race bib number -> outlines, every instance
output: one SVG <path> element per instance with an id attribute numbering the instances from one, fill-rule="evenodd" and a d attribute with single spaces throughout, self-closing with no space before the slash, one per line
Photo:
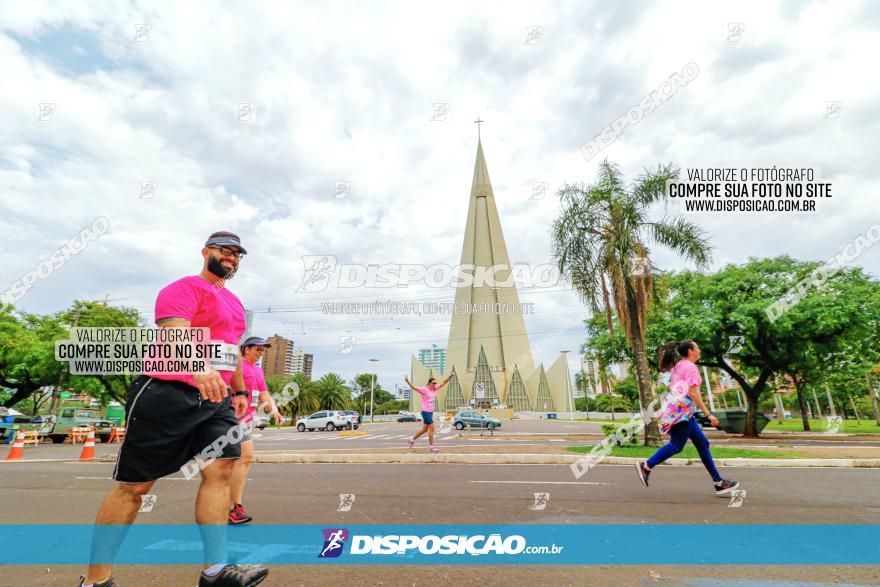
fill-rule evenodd
<path id="1" fill-rule="evenodd" d="M 219 357 L 212 356 L 211 361 L 211 368 L 220 371 L 235 371 L 238 365 L 239 349 L 237 345 L 222 342 L 212 341 L 211 344 L 220 347 Z"/>

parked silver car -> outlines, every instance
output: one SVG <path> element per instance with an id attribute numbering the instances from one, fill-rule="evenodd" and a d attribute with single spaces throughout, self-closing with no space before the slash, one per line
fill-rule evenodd
<path id="1" fill-rule="evenodd" d="M 330 431 L 338 429 L 343 429 L 351 425 L 351 417 L 340 411 L 331 411 L 320 411 L 305 417 L 297 419 L 296 429 L 301 432 L 307 430 L 312 431 L 316 429 L 321 429 Z"/>

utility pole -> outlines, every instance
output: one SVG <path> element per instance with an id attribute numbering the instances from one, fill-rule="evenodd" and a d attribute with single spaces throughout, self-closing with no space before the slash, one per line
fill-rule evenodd
<path id="1" fill-rule="evenodd" d="M 702 368 L 703 369 L 704 381 L 706 386 L 709 404 L 710 412 L 714 412 L 715 410 L 714 401 L 710 383 L 707 369 L 704 365 Z"/>
<path id="2" fill-rule="evenodd" d="M 823 416 L 817 397 L 815 390 L 815 388 L 812 388 L 812 393 L 814 400 L 815 405 L 817 414 L 817 417 L 821 419 Z"/>
<path id="3" fill-rule="evenodd" d="M 374 391 L 376 374 L 373 372 L 371 382 L 370 407 L 370 414 L 371 422 L 375 421 L 374 420 Z M 374 359 L 372 358 L 368 361 L 377 363 L 380 359 Z"/>
<path id="4" fill-rule="evenodd" d="M 570 421 L 573 421 L 573 413 L 571 381 L 568 362 L 568 356 L 569 350 L 563 350 L 559 352 L 563 354 L 565 362 L 566 387 L 566 391 L 568 398 Z"/>
<path id="5" fill-rule="evenodd" d="M 857 421 L 857 424 L 860 424 L 860 416 L 858 411 L 851 394 L 847 393 L 849 400 Z"/>
<path id="6" fill-rule="evenodd" d="M 774 396 L 777 415 L 777 420 L 780 422 L 784 422 L 785 420 L 784 406 L 782 400 L 782 394 L 778 391 L 774 391 Z"/>
<path id="7" fill-rule="evenodd" d="M 872 405 L 873 410 L 876 422 L 880 427 L 880 406 L 878 406 L 878 400 L 877 393 L 875 389 L 869 372 L 866 372 L 866 380 L 868 387 L 868 392 L 871 399 Z"/>
<path id="8" fill-rule="evenodd" d="M 581 396 L 585 398 L 585 403 L 587 414 L 587 420 L 589 420 L 589 399 L 587 399 L 587 383 L 586 376 L 584 368 L 584 358 L 582 355 L 580 363 L 581 379 L 581 384 L 583 392 Z"/>
<path id="9" fill-rule="evenodd" d="M 829 409 L 832 417 L 837 417 L 836 409 L 833 402 L 829 386 L 826 382 L 825 387 L 827 399 L 829 404 Z"/>

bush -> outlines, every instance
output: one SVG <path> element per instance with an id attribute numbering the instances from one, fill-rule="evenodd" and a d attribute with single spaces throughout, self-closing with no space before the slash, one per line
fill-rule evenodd
<path id="1" fill-rule="evenodd" d="M 595 407 L 595 403 L 592 399 L 585 397 L 575 398 L 575 410 L 582 412 L 596 411 Z"/>
<path id="2" fill-rule="evenodd" d="M 602 424 L 601 427 L 602 431 L 606 438 L 615 438 L 616 443 L 618 446 L 622 446 L 621 440 L 626 439 L 626 435 L 618 434 L 618 430 L 624 427 L 626 425 L 606 424 Z M 627 440 L 628 444 L 634 445 L 638 444 L 638 434 L 630 434 Z"/>
<path id="3" fill-rule="evenodd" d="M 395 414 L 402 410 L 408 409 L 409 404 L 409 400 L 392 400 L 375 406 L 375 410 L 376 414 Z M 369 408 L 367 405 L 367 411 Z"/>

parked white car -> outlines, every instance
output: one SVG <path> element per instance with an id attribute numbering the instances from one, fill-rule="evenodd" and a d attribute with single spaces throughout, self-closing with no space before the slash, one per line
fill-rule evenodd
<path id="1" fill-rule="evenodd" d="M 351 417 L 340 411 L 320 411 L 297 420 L 296 429 L 301 432 L 307 430 L 312 431 L 316 429 L 322 429 L 330 431 L 338 429 L 343 429 L 351 426 Z"/>

